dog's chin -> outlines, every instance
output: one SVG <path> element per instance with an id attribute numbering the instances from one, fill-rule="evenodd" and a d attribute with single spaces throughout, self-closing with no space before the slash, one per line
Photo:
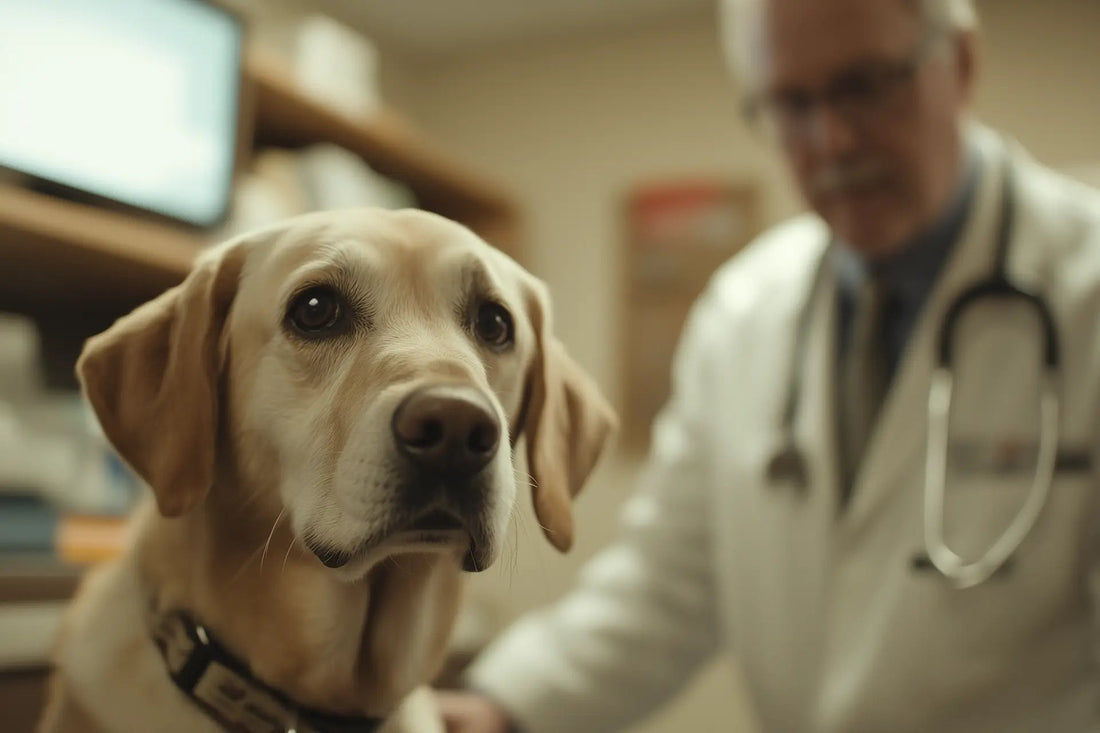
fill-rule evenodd
<path id="1" fill-rule="evenodd" d="M 342 549 L 315 542 L 305 543 L 322 564 L 331 569 L 342 579 L 349 581 L 361 580 L 373 567 L 388 559 L 411 554 L 434 554 L 451 555 L 466 572 L 479 572 L 489 567 L 495 560 L 495 544 L 482 532 L 471 532 L 457 522 L 442 519 L 434 514 L 401 529 L 397 529 L 373 541 L 367 541 L 352 549 Z"/>

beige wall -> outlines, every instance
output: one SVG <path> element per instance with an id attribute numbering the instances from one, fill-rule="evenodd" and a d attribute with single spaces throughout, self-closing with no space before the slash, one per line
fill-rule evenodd
<path id="1" fill-rule="evenodd" d="M 1095 0 L 979 0 L 985 32 L 983 77 L 977 101 L 978 112 L 982 119 L 1018 139 L 1039 159 L 1055 167 L 1075 166 L 1084 161 L 1100 162 L 1100 3 Z"/>
<path id="2" fill-rule="evenodd" d="M 548 282 L 556 298 L 558 328 L 568 346 L 615 399 L 618 369 L 618 252 L 621 196 L 631 185 L 664 177 L 712 175 L 759 183 L 765 191 L 767 219 L 774 221 L 797 208 L 774 161 L 739 124 L 735 89 L 722 65 L 712 20 L 700 19 L 623 35 L 507 49 L 431 66 L 386 64 L 386 96 L 445 144 L 510 187 L 526 209 L 528 266 Z M 985 17 L 987 56 L 977 105 L 980 118 L 1013 134 L 1043 160 L 1059 166 L 1100 159 L 1100 6 L 1096 0 L 987 0 L 981 4 Z M 494 605 L 503 619 L 558 596 L 567 586 L 577 565 L 613 534 L 615 510 L 629 491 L 635 465 L 619 456 L 606 464 L 579 504 L 580 547 L 568 558 L 559 558 L 544 545 L 526 506 L 518 521 L 514 550 L 497 568 L 474 580 L 474 598 Z M 730 672 L 713 668 L 676 707 L 645 727 L 644 731 L 754 730 L 740 695 L 730 695 Z"/>
<path id="3" fill-rule="evenodd" d="M 526 264 L 549 282 L 558 298 L 557 322 L 577 355 L 606 386 L 614 386 L 617 363 L 614 347 L 619 200 L 629 186 L 667 176 L 714 174 L 748 180 L 774 176 L 763 152 L 739 124 L 736 98 L 716 50 L 711 25 L 703 21 L 616 37 L 514 50 L 420 70 L 413 95 L 387 87 L 387 96 L 410 113 L 434 135 L 513 189 L 524 206 L 528 228 Z"/>

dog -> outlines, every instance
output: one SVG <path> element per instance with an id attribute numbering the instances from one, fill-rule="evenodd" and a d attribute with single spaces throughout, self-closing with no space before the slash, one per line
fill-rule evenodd
<path id="1" fill-rule="evenodd" d="M 546 286 L 460 224 L 425 211 L 365 209 L 310 214 L 230 241 L 202 254 L 185 280 L 88 341 L 76 367 L 84 393 L 112 446 L 153 491 L 135 512 L 125 553 L 83 581 L 60 632 L 51 687 L 39 731 L 155 731 L 159 733 L 219 731 L 443 731 L 426 686 L 440 667 L 458 606 L 463 572 L 484 570 L 497 559 L 511 518 L 519 473 L 513 461 L 522 438 L 539 523 L 552 545 L 565 552 L 573 539 L 572 499 L 587 479 L 617 421 L 610 406 L 553 335 Z"/>

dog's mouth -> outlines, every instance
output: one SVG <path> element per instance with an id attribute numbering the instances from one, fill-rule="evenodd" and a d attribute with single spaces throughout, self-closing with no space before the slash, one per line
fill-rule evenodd
<path id="1" fill-rule="evenodd" d="M 318 542 L 306 542 L 309 548 L 325 566 L 335 569 L 342 568 L 355 561 L 380 551 L 397 554 L 403 552 L 433 552 L 464 549 L 462 568 L 468 572 L 479 572 L 490 565 L 490 553 L 484 532 L 474 528 L 455 513 L 442 509 L 433 509 L 404 522 L 396 523 L 393 529 L 381 535 L 379 539 L 367 542 L 351 551 L 328 546 Z"/>
<path id="2" fill-rule="evenodd" d="M 403 531 L 412 532 L 436 533 L 454 531 L 465 531 L 465 526 L 462 520 L 455 514 L 441 509 L 435 509 L 415 519 L 405 527 Z"/>

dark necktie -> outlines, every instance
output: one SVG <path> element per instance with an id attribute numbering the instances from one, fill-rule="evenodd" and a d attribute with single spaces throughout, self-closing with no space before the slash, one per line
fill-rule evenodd
<path id="1" fill-rule="evenodd" d="M 863 281 L 856 297 L 847 346 L 844 354 L 838 387 L 840 464 L 842 472 L 841 491 L 841 505 L 847 504 L 888 385 L 889 379 L 884 333 L 885 289 L 880 279 L 868 274 Z"/>

